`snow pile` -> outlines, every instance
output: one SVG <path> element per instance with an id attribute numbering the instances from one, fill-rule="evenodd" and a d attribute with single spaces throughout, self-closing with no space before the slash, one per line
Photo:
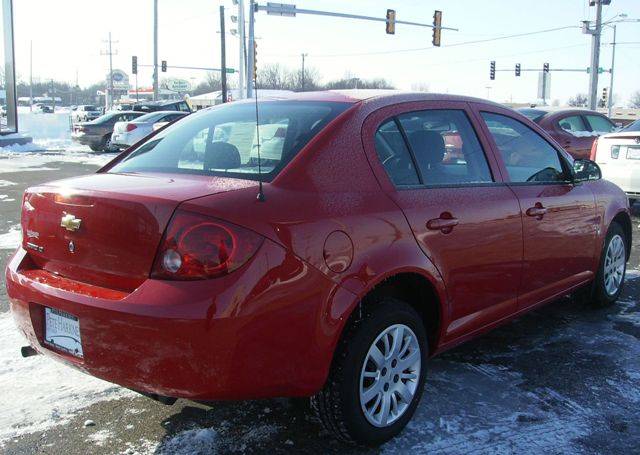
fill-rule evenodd
<path id="1" fill-rule="evenodd" d="M 10 314 L 0 314 L 0 383 L 3 387 L 3 391 L 0 395 L 0 448 L 8 440 L 21 434 L 45 430 L 59 424 L 67 423 L 77 411 L 100 401 L 118 399 L 127 396 L 134 396 L 133 392 L 79 372 L 43 356 L 22 358 L 19 349 L 27 343 L 16 328 Z"/>
<path id="2" fill-rule="evenodd" d="M 79 147 L 71 139 L 71 129 L 70 116 L 68 112 L 57 112 L 54 114 L 48 114 L 25 112 L 20 112 L 18 121 L 20 132 L 30 135 L 33 139 L 34 143 L 46 149 L 67 149 L 70 147 Z"/>
<path id="3" fill-rule="evenodd" d="M 21 230 L 20 225 L 14 225 L 10 227 L 9 231 L 0 235 L 0 250 L 13 250 L 17 248 L 20 244 L 21 240 Z"/>

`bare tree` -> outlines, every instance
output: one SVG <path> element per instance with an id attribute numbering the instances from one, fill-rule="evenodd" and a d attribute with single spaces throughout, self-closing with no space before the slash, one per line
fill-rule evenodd
<path id="1" fill-rule="evenodd" d="M 293 82 L 294 76 L 292 72 L 287 68 L 277 63 L 267 64 L 258 70 L 257 79 L 257 88 L 260 89 L 285 90 L 291 90 L 294 84 Z"/>
<path id="2" fill-rule="evenodd" d="M 393 89 L 394 87 L 390 82 L 383 78 L 371 79 L 362 79 L 355 77 L 351 78 L 344 78 L 328 82 L 324 87 L 326 89 Z"/>
<path id="3" fill-rule="evenodd" d="M 571 97 L 568 101 L 568 105 L 574 107 L 586 107 L 588 103 L 588 99 L 586 95 L 584 94 L 577 94 L 573 97 Z"/>
<path id="4" fill-rule="evenodd" d="M 429 92 L 430 88 L 429 84 L 425 82 L 416 82 L 411 84 L 411 90 L 417 92 Z"/>
<path id="5" fill-rule="evenodd" d="M 635 108 L 640 108 L 640 91 L 635 91 L 632 95 L 629 101 L 629 103 L 630 107 Z"/>

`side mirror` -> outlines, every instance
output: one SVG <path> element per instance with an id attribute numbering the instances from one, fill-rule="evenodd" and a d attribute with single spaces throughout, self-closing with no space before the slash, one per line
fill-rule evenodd
<path id="1" fill-rule="evenodd" d="M 588 159 L 576 159 L 573 164 L 574 177 L 574 181 L 581 182 L 581 181 L 598 180 L 602 178 L 601 170 L 598 164 Z"/>

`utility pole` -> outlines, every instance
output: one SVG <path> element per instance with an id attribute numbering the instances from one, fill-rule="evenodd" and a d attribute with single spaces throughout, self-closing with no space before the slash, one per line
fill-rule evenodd
<path id="1" fill-rule="evenodd" d="M 245 27 L 244 0 L 238 0 L 237 4 L 238 8 L 238 35 L 239 41 L 238 80 L 238 89 L 240 98 L 244 98 L 245 93 L 246 55 Z"/>
<path id="2" fill-rule="evenodd" d="M 226 103 L 228 99 L 227 94 L 226 64 L 226 52 L 225 31 L 225 27 L 224 6 L 220 4 L 220 25 L 221 47 L 221 87 L 222 103 Z"/>
<path id="3" fill-rule="evenodd" d="M 598 88 L 598 79 L 600 44 L 602 24 L 602 8 L 603 0 L 593 0 L 596 7 L 596 15 L 595 28 L 593 29 L 587 27 L 586 32 L 592 35 L 590 70 L 589 93 L 589 106 L 592 110 L 596 109 L 598 96 L 597 92 Z"/>
<path id="4" fill-rule="evenodd" d="M 301 55 L 302 59 L 301 78 L 301 91 L 305 92 L 305 57 L 309 54 L 303 53 Z"/>
<path id="5" fill-rule="evenodd" d="M 112 55 L 117 54 L 117 50 L 115 53 L 112 50 L 112 44 L 111 31 L 108 35 L 108 40 L 103 42 L 107 43 L 108 47 L 106 51 L 101 52 L 102 55 L 107 55 L 109 58 L 109 71 L 107 83 L 107 90 L 105 96 L 105 109 L 108 110 L 112 106 L 113 100 L 113 72 Z"/>
<path id="6" fill-rule="evenodd" d="M 154 0 L 154 34 L 153 38 L 154 40 L 153 75 L 153 100 L 157 101 L 159 96 L 158 71 L 158 0 Z"/>
<path id="7" fill-rule="evenodd" d="M 30 111 L 32 111 L 33 99 L 33 82 L 32 63 L 33 65 L 32 52 L 33 48 L 32 43 L 33 45 L 32 39 L 30 42 L 30 71 L 29 84 L 30 104 Z"/>
<path id="8" fill-rule="evenodd" d="M 247 98 L 252 98 L 254 90 L 254 75 L 256 70 L 255 65 L 255 0 L 250 0 L 249 23 L 249 39 L 248 43 L 249 47 L 249 55 L 247 69 Z"/>
<path id="9" fill-rule="evenodd" d="M 611 117 L 612 113 L 613 99 L 613 94 L 614 72 L 615 61 L 616 39 L 616 25 L 612 25 L 613 29 L 612 55 L 612 59 L 610 71 L 610 81 L 608 97 L 608 117 Z"/>

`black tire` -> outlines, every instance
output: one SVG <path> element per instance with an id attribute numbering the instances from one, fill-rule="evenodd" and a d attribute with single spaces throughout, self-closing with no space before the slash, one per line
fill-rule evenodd
<path id="1" fill-rule="evenodd" d="M 612 305 L 619 298 L 624 286 L 624 275 L 626 271 L 626 259 L 627 244 L 628 240 L 621 226 L 616 222 L 612 222 L 608 230 L 603 247 L 597 275 L 593 283 L 591 303 L 596 306 L 601 307 Z M 610 294 L 607 290 L 605 280 L 605 267 L 607 252 L 612 241 L 617 235 L 622 239 L 624 246 L 624 266 L 622 274 L 622 279 L 616 291 Z"/>
<path id="2" fill-rule="evenodd" d="M 634 198 L 630 198 L 629 201 L 629 206 L 632 207 L 635 203 L 638 200 Z"/>
<path id="3" fill-rule="evenodd" d="M 99 152 L 103 150 L 104 146 L 101 144 L 90 144 L 89 146 L 91 150 L 95 152 Z"/>
<path id="4" fill-rule="evenodd" d="M 413 415 L 422 395 L 426 373 L 426 365 L 428 354 L 428 343 L 425 328 L 419 315 L 409 304 L 394 298 L 382 297 L 363 305 L 360 317 L 360 309 L 356 309 L 336 349 L 328 379 L 324 387 L 312 400 L 312 406 L 318 415 L 324 427 L 340 441 L 354 445 L 377 446 L 389 440 L 401 432 Z M 395 324 L 403 324 L 411 329 L 416 336 L 420 350 L 420 371 L 413 399 L 398 419 L 386 427 L 376 427 L 367 420 L 360 404 L 360 377 L 369 348 L 383 331 Z"/>

